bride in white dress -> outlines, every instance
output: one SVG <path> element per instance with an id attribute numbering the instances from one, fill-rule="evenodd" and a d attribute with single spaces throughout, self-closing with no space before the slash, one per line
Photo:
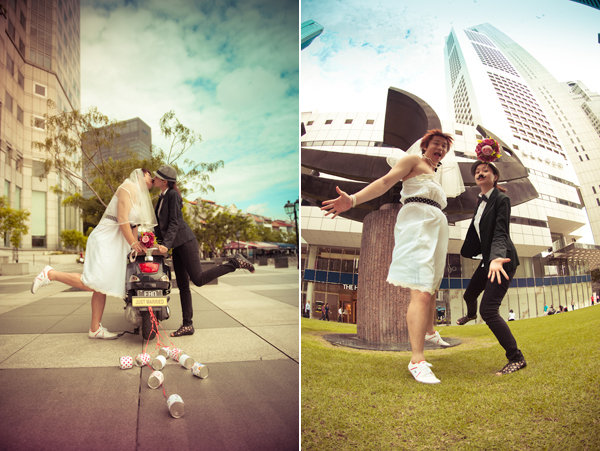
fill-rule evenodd
<path id="1" fill-rule="evenodd" d="M 137 237 L 137 227 L 141 226 L 144 230 L 152 230 L 157 223 L 148 190 L 152 187 L 152 177 L 150 172 L 144 169 L 135 169 L 119 187 L 113 196 L 99 223 L 88 237 L 83 273 L 67 273 L 58 271 L 47 265 L 34 280 L 31 289 L 32 293 L 53 281 L 58 281 L 83 290 L 93 292 L 91 302 L 92 317 L 88 334 L 89 338 L 112 339 L 117 338 L 117 334 L 110 332 L 101 325 L 101 321 L 107 295 L 121 298 L 125 295 L 126 261 L 127 254 L 132 250 L 141 253 L 143 248 Z"/>
<path id="2" fill-rule="evenodd" d="M 410 301 L 407 312 L 407 323 L 412 354 L 408 369 L 418 382 L 432 384 L 441 382 L 435 376 L 424 356 L 424 344 L 425 340 L 444 346 L 448 346 L 433 327 L 433 313 L 435 305 L 435 292 L 439 288 L 443 275 L 448 243 L 448 222 L 441 209 L 446 207 L 446 194 L 435 176 L 435 172 L 448 152 L 453 141 L 451 136 L 438 130 L 431 130 L 417 143 L 421 155 L 409 152 L 398 160 L 388 173 L 353 195 L 349 195 L 336 187 L 339 197 L 335 199 L 324 201 L 322 209 L 335 216 L 356 206 L 384 194 L 399 181 L 403 182 L 401 201 L 404 205 L 399 211 L 394 231 L 395 245 L 387 279 L 389 283 L 410 289 Z"/>

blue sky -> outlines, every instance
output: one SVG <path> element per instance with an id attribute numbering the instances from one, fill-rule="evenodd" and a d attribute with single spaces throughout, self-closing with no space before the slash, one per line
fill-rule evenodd
<path id="1" fill-rule="evenodd" d="M 298 2 L 291 0 L 198 1 L 186 0 L 81 0 L 81 46 L 82 110 L 94 106 L 113 119 L 120 120 L 139 117 L 152 128 L 153 144 L 165 148 L 166 143 L 160 134 L 159 119 L 167 111 L 174 110 L 180 121 L 202 135 L 202 141 L 188 152 L 187 158 L 205 162 L 223 159 L 226 166 L 210 177 L 216 192 L 201 195 L 223 205 L 235 204 L 240 209 L 274 218 L 287 219 L 283 207 L 288 200 L 297 200 L 299 191 L 298 170 Z"/>
<path id="2" fill-rule="evenodd" d="M 384 111 L 388 87 L 393 86 L 414 93 L 430 104 L 442 118 L 448 119 L 443 54 L 444 42 L 452 27 L 457 30 L 483 23 L 490 23 L 510 37 L 529 52 L 560 81 L 580 80 L 592 90 L 600 93 L 600 45 L 597 40 L 600 29 L 600 11 L 568 0 L 369 0 L 301 0 L 301 20 L 313 19 L 324 26 L 324 32 L 307 48 L 301 52 L 300 111 Z"/>

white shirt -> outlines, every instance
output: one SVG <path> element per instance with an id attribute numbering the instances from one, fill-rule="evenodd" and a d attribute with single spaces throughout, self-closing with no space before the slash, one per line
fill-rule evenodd
<path id="1" fill-rule="evenodd" d="M 509 320 L 515 320 L 515 313 L 513 312 L 509 312 Z"/>
<path id="2" fill-rule="evenodd" d="M 160 198 L 160 204 L 157 211 L 157 216 L 159 216 L 161 211 L 165 193 L 167 192 L 169 188 L 168 187 L 163 191 L 161 192 L 161 196 L 164 196 Z"/>
<path id="3" fill-rule="evenodd" d="M 477 233 L 480 239 L 481 239 L 480 228 L 480 224 L 481 218 L 487 204 L 487 202 L 486 201 L 482 201 L 479 205 L 474 219 L 474 226 Z M 488 191 L 485 195 L 488 200 L 492 193 L 494 189 L 495 188 L 493 188 Z"/>

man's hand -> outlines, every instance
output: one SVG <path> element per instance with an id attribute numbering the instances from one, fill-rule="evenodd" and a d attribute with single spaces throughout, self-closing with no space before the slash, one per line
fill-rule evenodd
<path id="1" fill-rule="evenodd" d="M 509 281 L 509 277 L 503 268 L 503 264 L 512 261 L 508 258 L 496 258 L 490 262 L 490 266 L 488 274 L 488 277 L 493 284 L 495 278 L 498 284 L 501 284 L 501 278 L 500 273 Z"/>

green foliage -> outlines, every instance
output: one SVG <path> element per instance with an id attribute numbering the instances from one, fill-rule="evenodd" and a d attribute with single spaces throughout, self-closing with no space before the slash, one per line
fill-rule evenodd
<path id="1" fill-rule="evenodd" d="M 426 351 L 426 357 L 442 384 L 432 386 L 417 383 L 406 369 L 411 352 L 365 351 L 331 345 L 322 338 L 323 333 L 356 333 L 356 326 L 302 318 L 301 432 L 304 449 L 597 449 L 600 442 L 600 421 L 597 414 L 600 389 L 597 363 L 600 358 L 600 335 L 591 332 L 600 329 L 600 305 L 554 315 L 511 322 L 510 327 L 528 363 L 527 367 L 511 375 L 498 377 L 493 374 L 506 363 L 503 349 L 485 324 L 443 327 L 440 335 L 462 339 L 462 344 L 451 348 Z"/>
<path id="2" fill-rule="evenodd" d="M 87 238 L 84 234 L 77 230 L 63 230 L 61 233 L 61 241 L 64 246 L 69 249 L 73 249 L 78 250 L 80 249 L 85 250 L 87 242 Z"/>
<path id="3" fill-rule="evenodd" d="M 210 184 L 210 174 L 224 166 L 222 159 L 208 164 L 184 157 L 194 144 L 201 141 L 200 135 L 181 123 L 173 111 L 165 112 L 160 121 L 161 133 L 170 141 L 168 149 L 153 148 L 152 157 L 148 160 L 139 159 L 131 153 L 129 158 L 122 160 L 115 160 L 107 156 L 108 150 L 114 147 L 114 141 L 119 135 L 119 130 L 122 125 L 104 115 L 94 106 L 86 112 L 75 111 L 57 112 L 53 101 L 48 101 L 49 113 L 45 115 L 46 138 L 42 141 L 33 143 L 33 147 L 49 156 L 44 163 L 44 176 L 54 169 L 66 178 L 73 186 L 77 186 L 78 179 L 95 194 L 87 199 L 77 192 L 64 192 L 58 187 L 52 187 L 55 193 L 65 195 L 64 204 L 74 206 L 80 209 L 85 228 L 96 226 L 117 188 L 134 169 L 143 168 L 154 171 L 164 164 L 172 165 L 178 171 L 178 186 L 183 196 L 192 189 L 195 193 L 214 191 L 214 187 Z M 89 170 L 88 175 L 83 177 L 84 161 Z"/>
<path id="4" fill-rule="evenodd" d="M 30 212 L 23 210 L 17 210 L 9 207 L 6 197 L 0 197 L 0 235 L 4 240 L 6 236 L 9 236 L 10 241 L 16 251 L 15 256 L 15 260 L 18 260 L 18 250 L 22 244 L 22 237 L 28 233 L 29 228 L 26 224 L 30 215 Z"/>
<path id="5" fill-rule="evenodd" d="M 213 192 L 214 188 L 210 183 L 210 174 L 225 166 L 223 160 L 218 160 L 214 162 L 210 163 L 199 162 L 194 159 L 183 158 L 188 150 L 196 143 L 201 141 L 201 135 L 182 124 L 175 115 L 174 111 L 171 110 L 163 115 L 160 120 L 160 129 L 164 137 L 170 140 L 168 149 L 164 149 L 157 148 L 153 149 L 153 155 L 164 164 L 168 164 L 172 166 L 177 170 L 178 176 L 178 185 L 181 189 L 184 185 L 190 190 L 194 192 L 201 193 Z"/>
<path id="6" fill-rule="evenodd" d="M 227 212 L 217 210 L 217 208 L 207 203 L 200 203 L 202 204 L 190 207 L 190 219 L 189 223 L 199 243 L 204 251 L 211 251 L 218 254 L 229 240 L 234 241 L 238 239 L 242 241 L 256 240 L 251 220 L 239 211 L 234 214 Z"/>
<path id="7" fill-rule="evenodd" d="M 55 170 L 76 186 L 78 180 L 85 184 L 96 196 L 99 201 L 106 207 L 103 197 L 97 192 L 91 181 L 83 176 L 83 167 L 84 163 L 91 165 L 99 176 L 103 177 L 105 185 L 113 194 L 117 187 L 109 177 L 110 168 L 104 155 L 111 147 L 115 138 L 118 134 L 117 122 L 98 111 L 97 107 L 92 107 L 85 113 L 78 110 L 62 112 L 56 110 L 53 102 L 48 99 L 48 110 L 51 112 L 44 115 L 45 121 L 46 135 L 44 141 L 31 143 L 34 148 L 46 154 L 44 175 L 48 174 L 51 169 Z"/>

